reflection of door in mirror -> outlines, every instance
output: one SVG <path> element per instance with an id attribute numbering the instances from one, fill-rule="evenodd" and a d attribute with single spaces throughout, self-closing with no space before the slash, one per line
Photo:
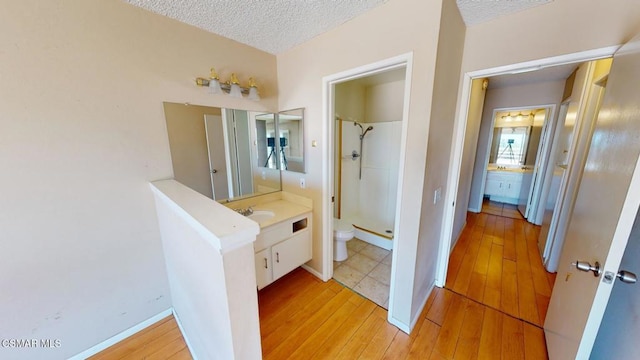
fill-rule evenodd
<path id="1" fill-rule="evenodd" d="M 237 197 L 249 195 L 253 193 L 253 178 L 251 164 L 250 126 L 247 111 L 230 109 L 225 109 L 222 116 L 225 127 L 225 142 L 227 151 L 227 162 L 231 170 L 229 178 L 230 185 L 229 190 L 230 197 Z"/>
<path id="2" fill-rule="evenodd" d="M 224 138 L 224 129 L 222 115 L 215 115 L 205 114 L 205 128 L 208 148 L 209 160 L 209 167 L 211 175 L 211 180 L 213 191 L 213 199 L 229 199 L 228 174 L 226 162 L 225 158 L 226 156 Z"/>
<path id="3" fill-rule="evenodd" d="M 208 197 L 220 201 L 281 190 L 280 170 L 260 169 L 256 166 L 256 148 L 252 145 L 257 144 L 254 130 L 256 126 L 254 119 L 257 113 L 241 110 L 225 109 L 187 104 L 164 102 L 164 107 L 169 144 L 170 148 L 174 179 Z M 273 128 L 273 114 L 269 114 Z"/>

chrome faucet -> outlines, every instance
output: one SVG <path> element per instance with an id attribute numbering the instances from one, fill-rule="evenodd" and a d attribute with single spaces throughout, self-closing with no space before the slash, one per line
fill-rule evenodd
<path id="1" fill-rule="evenodd" d="M 235 210 L 235 211 L 244 216 L 248 216 L 253 214 L 253 210 L 252 206 L 247 207 L 249 208 L 244 209 L 240 208 Z"/>

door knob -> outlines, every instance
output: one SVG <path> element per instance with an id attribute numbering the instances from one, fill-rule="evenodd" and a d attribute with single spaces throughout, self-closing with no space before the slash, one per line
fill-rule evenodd
<path id="1" fill-rule="evenodd" d="M 598 277 L 601 273 L 602 271 L 600 267 L 600 264 L 597 260 L 593 266 L 588 262 L 582 261 L 576 261 L 576 262 L 571 265 L 575 265 L 578 270 L 587 272 L 591 271 L 593 272 L 595 277 Z"/>
<path id="2" fill-rule="evenodd" d="M 636 274 L 624 270 L 620 270 L 622 271 L 619 271 L 617 275 L 616 275 L 619 280 L 625 283 L 633 284 L 637 282 L 637 278 Z"/>
<path id="3" fill-rule="evenodd" d="M 617 278 L 624 283 L 631 284 L 633 284 L 637 282 L 637 278 L 636 274 L 624 270 L 620 270 L 616 275 L 615 273 L 608 271 L 606 271 L 604 276 L 603 278 L 603 282 L 610 284 Z"/>
<path id="4" fill-rule="evenodd" d="M 213 169 L 211 172 L 215 174 L 216 173 L 218 172 L 217 169 Z"/>

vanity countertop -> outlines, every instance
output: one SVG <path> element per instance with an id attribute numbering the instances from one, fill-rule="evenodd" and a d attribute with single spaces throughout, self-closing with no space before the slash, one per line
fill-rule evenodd
<path id="1" fill-rule="evenodd" d="M 496 173 L 500 172 L 507 173 L 532 173 L 534 169 L 526 168 L 527 169 L 519 168 L 491 168 L 491 167 L 487 169 L 488 172 L 492 172 Z"/>
<path id="2" fill-rule="evenodd" d="M 266 210 L 274 212 L 274 216 L 258 224 L 262 230 L 270 226 L 300 215 L 311 212 L 313 208 L 282 199 L 261 203 L 253 207 L 254 211 Z"/>

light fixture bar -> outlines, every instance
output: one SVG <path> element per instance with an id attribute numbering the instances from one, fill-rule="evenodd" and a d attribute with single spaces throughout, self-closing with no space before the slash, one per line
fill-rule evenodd
<path id="1" fill-rule="evenodd" d="M 196 85 L 203 87 L 209 87 L 210 80 L 205 78 L 198 77 L 197 79 L 196 77 Z M 227 93 L 230 93 L 231 89 L 231 84 L 228 82 L 220 82 L 220 86 L 223 91 Z M 250 88 L 241 86 L 240 87 L 242 94 L 248 95 L 250 91 Z"/>

